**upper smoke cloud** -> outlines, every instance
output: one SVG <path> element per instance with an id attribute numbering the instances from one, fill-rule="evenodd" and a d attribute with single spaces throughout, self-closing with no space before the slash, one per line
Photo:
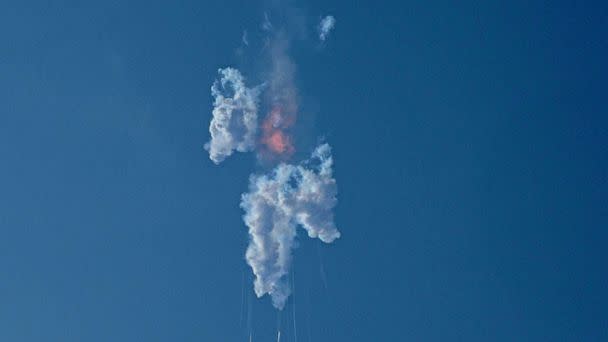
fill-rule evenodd
<path id="1" fill-rule="evenodd" d="M 250 179 L 250 191 L 242 196 L 241 206 L 245 211 L 244 220 L 249 229 L 250 241 L 246 254 L 246 258 L 256 277 L 254 284 L 256 294 L 259 298 L 265 294 L 270 294 L 274 306 L 279 309 L 283 308 L 290 293 L 287 277 L 292 256 L 297 225 L 301 225 L 311 238 L 317 238 L 326 243 L 330 243 L 341 236 L 334 223 L 332 210 L 336 203 L 337 186 L 332 174 L 332 163 L 331 150 L 328 144 L 323 144 L 314 151 L 312 158 L 299 165 L 280 163 L 270 175 L 252 175 Z"/>
<path id="2" fill-rule="evenodd" d="M 336 21 L 334 17 L 330 15 L 327 16 L 323 18 L 322 18 L 318 26 L 319 36 L 320 41 L 325 41 L 331 30 L 334 28 Z"/>
<path id="3" fill-rule="evenodd" d="M 213 117 L 209 129 L 212 138 L 205 146 L 212 161 L 218 164 L 235 151 L 246 152 L 254 149 L 258 125 L 258 99 L 262 86 L 247 88 L 243 77 L 237 69 L 225 68 L 218 71 L 221 76 L 219 81 L 215 81 L 211 89 L 212 94 L 215 99 L 212 113 Z"/>

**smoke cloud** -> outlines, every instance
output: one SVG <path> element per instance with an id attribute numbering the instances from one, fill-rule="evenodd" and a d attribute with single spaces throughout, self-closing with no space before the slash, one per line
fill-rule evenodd
<path id="1" fill-rule="evenodd" d="M 258 125 L 258 109 L 259 95 L 263 86 L 252 88 L 247 88 L 243 77 L 237 69 L 225 68 L 218 71 L 221 76 L 220 81 L 216 80 L 211 88 L 211 92 L 214 99 L 214 108 L 212 112 L 212 118 L 209 129 L 212 138 L 205 146 L 210 158 L 214 163 L 218 164 L 235 151 L 243 152 L 252 151 L 255 147 L 255 142 Z"/>
<path id="2" fill-rule="evenodd" d="M 327 16 L 323 18 L 322 18 L 318 26 L 319 36 L 320 41 L 325 41 L 329 34 L 332 29 L 334 28 L 336 21 L 334 17 L 330 15 Z"/>
<path id="3" fill-rule="evenodd" d="M 305 229 L 310 238 L 317 238 L 326 243 L 330 243 L 341 236 L 334 223 L 332 210 L 337 202 L 336 196 L 337 192 L 336 182 L 332 175 L 332 166 L 333 162 L 329 145 L 323 143 L 313 153 L 312 158 L 298 165 L 281 163 L 268 175 L 251 175 L 250 180 L 249 192 L 242 196 L 241 206 L 245 212 L 244 220 L 249 229 L 250 242 L 246 252 L 246 260 L 251 267 L 255 276 L 254 289 L 258 297 L 269 294 L 275 307 L 282 310 L 290 293 L 287 276 L 289 271 L 296 234 L 296 229 L 298 225 Z"/>
<path id="4" fill-rule="evenodd" d="M 341 236 L 334 223 L 333 209 L 337 202 L 337 186 L 332 174 L 333 161 L 329 144 L 322 144 L 315 149 L 310 158 L 300 162 L 289 162 L 296 152 L 294 130 L 299 111 L 299 98 L 295 78 L 296 66 L 289 54 L 289 34 L 283 29 L 277 29 L 270 21 L 269 14 L 265 12 L 262 29 L 267 37 L 262 51 L 269 57 L 261 75 L 265 82 L 261 85 L 251 88 L 247 87 L 244 77 L 236 68 L 219 69 L 219 79 L 215 81 L 211 89 L 214 99 L 211 123 L 209 129 L 212 138 L 205 146 L 211 160 L 217 165 L 235 152 L 255 152 L 262 168 L 270 171 L 251 174 L 249 181 L 249 191 L 242 195 L 240 206 L 245 212 L 243 219 L 248 229 L 250 239 L 245 257 L 255 276 L 254 289 L 258 298 L 268 294 L 276 308 L 282 311 L 290 294 L 290 289 L 288 277 L 298 226 L 304 229 L 310 238 L 317 238 L 326 243 L 330 243 Z M 319 25 L 319 38 L 324 41 L 336 22 L 332 16 L 326 16 Z M 242 44 L 255 46 L 244 31 L 242 38 Z M 258 118 L 259 105 L 266 114 Z"/>

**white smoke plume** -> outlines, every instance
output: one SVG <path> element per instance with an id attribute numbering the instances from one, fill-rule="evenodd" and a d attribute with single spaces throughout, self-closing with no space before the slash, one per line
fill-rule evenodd
<path id="1" fill-rule="evenodd" d="M 336 203 L 337 186 L 332 174 L 333 161 L 329 144 L 322 144 L 314 151 L 312 158 L 298 165 L 281 163 L 268 175 L 251 175 L 249 192 L 242 196 L 241 206 L 245 211 L 244 220 L 249 229 L 250 241 L 246 254 L 247 262 L 251 267 L 255 276 L 254 289 L 258 297 L 269 294 L 275 307 L 282 310 L 290 293 L 287 276 L 289 271 L 296 234 L 296 229 L 298 225 L 305 229 L 309 237 L 317 238 L 326 243 L 330 243 L 341 236 L 334 223 L 332 210 Z"/>
<path id="2" fill-rule="evenodd" d="M 275 167 L 268 173 L 254 174 L 250 176 L 248 192 L 242 195 L 241 207 L 245 212 L 243 219 L 248 228 L 250 240 L 245 257 L 255 276 L 254 289 L 258 298 L 268 294 L 277 309 L 282 310 L 291 292 L 288 277 L 298 226 L 304 229 L 310 238 L 318 238 L 325 243 L 330 243 L 341 236 L 334 223 L 333 209 L 337 202 L 337 186 L 332 174 L 333 161 L 329 144 L 323 144 L 317 147 L 310 158 L 300 163 L 288 162 L 296 153 L 295 125 L 298 121 L 300 99 L 296 81 L 296 65 L 288 52 L 292 35 L 278 24 L 274 27 L 268 13 L 264 13 L 262 29 L 267 36 L 262 51 L 269 57 L 261 75 L 265 81 L 262 85 L 251 88 L 247 87 L 244 77 L 236 68 L 219 69 L 219 79 L 214 82 L 211 91 L 214 98 L 212 117 L 209 129 L 212 138 L 205 146 L 211 160 L 217 165 L 235 152 L 255 152 L 262 168 Z M 319 39 L 325 40 L 335 24 L 334 16 L 328 16 L 322 19 L 318 27 Z M 245 30 L 241 39 L 244 46 L 255 45 Z M 250 341 L 252 337 L 250 305 L 248 305 L 248 327 Z M 258 109 L 261 97 L 264 102 L 261 107 L 265 112 L 258 120 Z M 280 339 L 280 310 L 277 331 L 277 339 Z M 296 330 L 294 301 L 294 336 Z"/>
<path id="3" fill-rule="evenodd" d="M 318 26 L 319 38 L 321 41 L 325 41 L 328 36 L 330 32 L 334 27 L 336 22 L 336 20 L 333 16 L 329 15 L 323 18 L 322 18 Z"/>
<path id="4" fill-rule="evenodd" d="M 258 108 L 259 96 L 262 86 L 251 88 L 246 88 L 244 78 L 238 70 L 233 68 L 225 68 L 218 71 L 221 76 L 220 81 L 216 80 L 211 89 L 214 99 L 214 108 L 212 112 L 212 118 L 209 129 L 212 138 L 205 146 L 209 153 L 209 157 L 214 163 L 218 164 L 235 151 L 243 152 L 252 151 L 255 147 L 255 142 L 258 125 Z"/>

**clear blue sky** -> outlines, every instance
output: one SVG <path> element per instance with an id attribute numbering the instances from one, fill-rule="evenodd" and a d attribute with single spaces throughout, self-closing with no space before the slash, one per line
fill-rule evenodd
<path id="1" fill-rule="evenodd" d="M 338 24 L 321 50 L 311 37 L 293 50 L 299 88 L 311 116 L 311 139 L 323 136 L 333 146 L 339 203 L 334 214 L 343 237 L 329 247 L 303 237 L 295 256 L 298 341 L 608 341 L 608 283 L 606 249 L 608 241 L 608 112 L 606 106 L 608 5 L 599 1 L 464 1 L 319 1 L 297 1 L 310 25 L 323 14 L 334 14 Z M 211 113 L 210 86 L 219 67 L 255 65 L 236 54 L 243 30 L 257 32 L 266 6 L 258 1 L 89 1 L 3 1 L 0 22 L 0 340 L 13 342 L 56 341 L 246 341 L 241 294 L 247 236 L 238 200 L 256 163 L 252 155 L 237 154 L 218 167 L 212 164 L 204 150 Z M 276 333 L 276 314 L 267 297 L 253 302 L 254 341 L 272 341 Z M 284 341 L 293 341 L 291 302 L 282 318 Z"/>

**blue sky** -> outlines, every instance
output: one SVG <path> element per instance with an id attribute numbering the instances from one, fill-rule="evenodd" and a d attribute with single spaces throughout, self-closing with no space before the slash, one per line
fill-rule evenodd
<path id="1" fill-rule="evenodd" d="M 301 235 L 294 256 L 298 341 L 608 341 L 606 253 L 608 214 L 605 197 L 608 190 L 607 115 L 605 99 L 608 6 L 601 2 L 460 2 L 396 1 L 356 3 L 341 1 L 297 1 L 297 24 L 312 31 L 298 36 L 291 50 L 309 143 L 322 137 L 332 145 L 338 186 L 336 222 L 343 236 L 329 246 Z M 245 301 L 251 300 L 253 341 L 269 341 L 276 337 L 277 315 L 268 298 L 252 299 L 249 270 L 243 260 L 248 237 L 238 202 L 257 163 L 253 154 L 236 154 L 217 167 L 204 150 L 212 106 L 209 89 L 220 67 L 238 66 L 252 82 L 260 81 L 255 42 L 268 5 L 259 1 L 102 2 L 5 2 L 0 13 L 0 154 L 0 300 L 0 341 L 247 341 Z M 312 32 L 321 15 L 334 14 L 337 24 L 322 47 Z M 293 302 L 289 302 L 281 318 L 283 341 L 293 341 Z M 245 29 L 252 43 L 244 55 L 237 52 Z"/>

